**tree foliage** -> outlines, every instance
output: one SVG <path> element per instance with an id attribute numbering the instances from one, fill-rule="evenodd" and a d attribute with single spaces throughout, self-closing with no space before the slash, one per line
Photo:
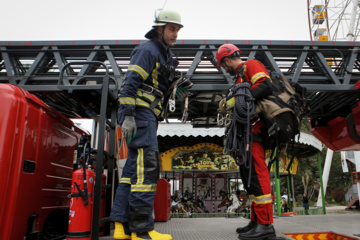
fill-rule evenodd
<path id="1" fill-rule="evenodd" d="M 312 155 L 314 156 L 299 159 L 299 165 L 298 174 L 294 178 L 294 189 L 296 198 L 301 200 L 301 196 L 306 192 L 310 199 L 316 201 L 318 196 L 320 187 L 320 177 L 318 163 L 318 155 Z M 344 186 L 345 193 L 352 185 L 350 173 L 344 173 L 342 169 L 340 152 L 334 152 L 327 185 L 326 197 L 327 201 L 332 199 L 330 191 L 340 186 Z M 327 150 L 325 146 L 320 154 L 322 170 L 324 166 Z M 303 179 L 308 179 L 306 185 L 308 189 L 304 189 Z"/>
<path id="2" fill-rule="evenodd" d="M 320 177 L 318 163 L 318 154 L 315 155 L 299 159 L 299 165 L 298 174 L 293 177 L 294 181 L 294 186 L 295 198 L 298 202 L 305 192 L 311 200 L 316 201 L 318 197 L 320 186 Z M 328 181 L 327 185 L 326 198 L 330 202 L 332 199 L 330 191 L 340 186 L 344 187 L 345 192 L 352 186 L 351 177 L 351 173 L 344 173 L 342 169 L 341 160 L 341 156 L 340 152 L 334 152 Z M 301 123 L 301 131 L 311 134 L 311 130 L 310 125 L 308 120 L 303 120 Z M 322 170 L 324 166 L 327 150 L 327 146 L 324 146 L 320 154 L 321 164 Z M 282 188 L 287 189 L 286 180 L 282 180 Z"/>

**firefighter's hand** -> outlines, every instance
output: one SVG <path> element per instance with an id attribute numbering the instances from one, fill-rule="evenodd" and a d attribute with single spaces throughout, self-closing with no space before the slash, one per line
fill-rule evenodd
<path id="1" fill-rule="evenodd" d="M 235 97 L 231 97 L 230 99 L 226 101 L 226 110 L 229 110 L 233 108 L 235 104 Z"/>
<path id="2" fill-rule="evenodd" d="M 136 134 L 137 131 L 136 124 L 134 116 L 125 116 L 124 122 L 123 123 L 121 127 L 123 135 L 127 143 L 130 143 L 132 139 L 133 139 Z"/>

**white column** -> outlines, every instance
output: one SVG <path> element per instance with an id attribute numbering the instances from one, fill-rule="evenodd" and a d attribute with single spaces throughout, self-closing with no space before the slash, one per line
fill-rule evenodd
<path id="1" fill-rule="evenodd" d="M 360 200 L 360 184 L 358 181 L 357 183 L 357 187 L 359 202 Z"/>
<path id="2" fill-rule="evenodd" d="M 354 154 L 355 170 L 356 172 L 360 172 L 360 151 L 355 151 Z M 360 184 L 358 181 L 357 183 L 357 188 L 359 200 L 360 200 Z"/>
<path id="3" fill-rule="evenodd" d="M 326 190 L 329 176 L 332 160 L 333 156 L 333 152 L 332 150 L 328 148 L 327 151 L 324 168 L 323 170 L 323 174 L 322 178 L 324 190 L 324 197 L 326 194 Z M 322 207 L 322 199 L 321 190 L 320 188 L 318 199 L 316 206 L 318 207 Z"/>

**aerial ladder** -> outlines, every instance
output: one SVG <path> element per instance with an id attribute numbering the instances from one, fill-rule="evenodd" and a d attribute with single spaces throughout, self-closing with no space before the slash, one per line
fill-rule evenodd
<path id="1" fill-rule="evenodd" d="M 224 43 L 233 43 L 241 49 L 243 60 L 256 59 L 263 63 L 267 69 L 283 73 L 290 81 L 298 83 L 307 89 L 306 97 L 309 103 L 308 116 L 310 120 L 313 134 L 334 151 L 360 149 L 360 91 L 360 57 L 359 52 L 360 42 L 352 41 L 317 41 L 219 40 L 180 40 L 172 49 L 179 61 L 178 71 L 194 83 L 190 91 L 188 111 L 189 115 L 188 119 L 194 127 L 217 127 L 216 119 L 218 104 L 220 100 L 234 83 L 230 75 L 217 66 L 215 57 L 217 48 Z M 90 41 L 0 41 L 0 83 L 4 83 L 16 85 L 36 95 L 48 105 L 69 118 L 98 118 L 100 130 L 98 134 L 103 134 L 109 126 L 113 129 L 109 139 L 109 152 L 104 151 L 105 135 L 98 137 L 98 153 L 96 163 L 96 181 L 100 182 L 103 171 L 104 156 L 109 156 L 106 167 L 110 176 L 107 180 L 107 198 L 109 198 L 106 213 L 109 215 L 114 187 L 108 187 L 114 183 L 115 174 L 113 174 L 116 136 L 115 132 L 117 103 L 116 99 L 130 60 L 131 51 L 146 40 L 114 40 Z M 99 231 L 100 217 L 97 209 L 93 216 L 92 239 L 97 239 Z M 177 101 L 175 113 L 169 113 L 168 118 L 181 119 L 185 105 Z M 100 207 L 101 185 L 94 190 L 94 209 Z M 106 75 L 106 86 L 102 84 Z"/>

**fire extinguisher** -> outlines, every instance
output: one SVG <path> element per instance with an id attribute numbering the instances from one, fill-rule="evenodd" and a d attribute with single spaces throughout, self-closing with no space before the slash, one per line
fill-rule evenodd
<path id="1" fill-rule="evenodd" d="M 90 145 L 88 141 L 84 146 L 84 150 L 82 168 L 78 169 L 73 172 L 72 181 L 71 194 L 69 195 L 70 199 L 70 204 L 69 221 L 67 239 L 90 240 L 91 236 L 92 221 L 93 209 L 93 198 L 94 186 L 95 174 L 92 170 L 87 168 L 87 161 L 84 159 L 89 158 L 90 152 L 86 156 L 86 149 L 87 145 L 89 150 L 90 151 Z"/>

